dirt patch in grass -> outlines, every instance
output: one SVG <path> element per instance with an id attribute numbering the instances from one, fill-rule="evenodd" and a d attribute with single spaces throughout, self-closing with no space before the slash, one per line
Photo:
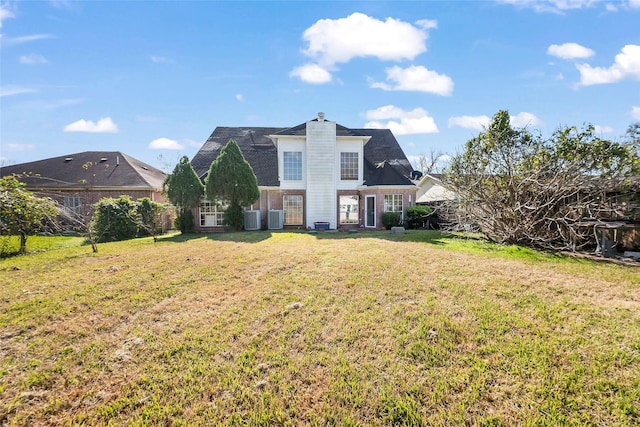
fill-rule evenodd
<path id="1" fill-rule="evenodd" d="M 460 252 L 429 235 L 389 238 L 388 234 L 329 237 L 277 232 L 250 239 L 245 234 L 159 240 L 143 240 L 102 245 L 97 256 L 77 248 L 10 260 L 19 270 L 0 265 L 0 424 L 17 425 L 119 424 L 238 425 L 426 425 L 430 424 L 529 425 L 585 424 L 632 425 L 640 421 L 640 270 L 558 258 L 518 259 L 497 253 Z"/>

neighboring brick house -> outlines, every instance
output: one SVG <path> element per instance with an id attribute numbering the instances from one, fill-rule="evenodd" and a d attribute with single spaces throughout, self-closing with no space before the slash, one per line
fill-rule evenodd
<path id="1" fill-rule="evenodd" d="M 116 198 L 122 195 L 130 196 L 134 200 L 147 197 L 156 202 L 165 202 L 161 192 L 166 174 L 159 170 L 138 160 L 118 151 L 90 151 L 31 162 L 0 167 L 0 177 L 15 175 L 18 180 L 27 184 L 27 189 L 40 195 L 50 197 L 75 214 L 89 215 L 94 204 L 103 197 L 111 197 Z"/>
<path id="2" fill-rule="evenodd" d="M 253 168 L 260 190 L 261 197 L 254 205 L 246 207 L 245 229 L 311 228 L 326 227 L 331 229 L 368 228 L 382 228 L 381 215 L 386 211 L 405 212 L 407 206 L 415 204 L 416 187 L 410 178 L 412 167 L 391 131 L 387 129 L 350 129 L 325 119 L 323 113 L 319 113 L 317 118 L 291 128 L 259 127 L 217 127 L 192 160 L 192 167 L 204 182 L 211 164 L 218 156 L 221 148 L 232 138 L 237 142 L 245 158 Z M 200 207 L 194 211 L 197 231 L 213 231 L 222 228 L 223 208 L 203 199 Z"/>

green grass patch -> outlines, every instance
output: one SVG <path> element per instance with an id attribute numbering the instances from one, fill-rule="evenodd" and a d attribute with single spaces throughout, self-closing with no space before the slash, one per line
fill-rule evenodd
<path id="1" fill-rule="evenodd" d="M 0 424 L 13 425 L 397 425 L 638 425 L 640 414 L 640 269 L 585 261 L 411 229 L 402 236 L 387 232 L 331 233 L 261 232 L 162 236 L 155 245 L 151 238 L 101 244 L 97 255 L 81 245 L 0 260 L 0 355 Z"/>
<path id="2" fill-rule="evenodd" d="M 48 236 L 34 235 L 28 237 L 26 247 L 28 253 L 40 252 L 75 247 L 83 245 L 85 240 L 83 237 L 71 236 Z M 14 256 L 19 253 L 20 241 L 19 236 L 11 235 L 0 235 L 0 258 Z"/>

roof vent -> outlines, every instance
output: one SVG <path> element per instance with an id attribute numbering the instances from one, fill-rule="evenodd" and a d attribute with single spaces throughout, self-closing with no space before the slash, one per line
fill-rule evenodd
<path id="1" fill-rule="evenodd" d="M 73 157 L 66 157 L 64 161 L 65 163 L 69 162 L 73 160 Z"/>
<path id="2" fill-rule="evenodd" d="M 100 163 L 103 163 L 107 161 L 107 158 L 106 157 L 102 157 L 100 160 Z"/>
<path id="3" fill-rule="evenodd" d="M 319 112 L 318 115 L 318 121 L 321 122 L 325 120 L 325 113 L 323 112 Z"/>

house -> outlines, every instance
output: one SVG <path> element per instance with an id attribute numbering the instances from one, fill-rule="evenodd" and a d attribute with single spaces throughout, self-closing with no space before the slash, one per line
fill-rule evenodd
<path id="1" fill-rule="evenodd" d="M 19 181 L 26 183 L 27 189 L 40 195 L 50 197 L 74 214 L 86 216 L 91 213 L 93 204 L 104 197 L 118 197 L 122 195 L 130 196 L 134 200 L 147 197 L 156 202 L 163 202 L 162 185 L 167 174 L 121 152 L 115 151 L 88 151 L 9 166 L 0 167 L 0 177 L 15 175 Z"/>
<path id="2" fill-rule="evenodd" d="M 416 204 L 421 204 L 433 206 L 443 202 L 455 199 L 455 193 L 445 187 L 442 181 L 442 174 L 426 174 L 421 177 L 417 183 L 417 187 Z"/>
<path id="3" fill-rule="evenodd" d="M 456 194 L 445 186 L 442 181 L 443 175 L 439 174 L 426 174 L 417 180 L 416 187 L 417 185 L 416 204 L 421 205 L 425 205 L 433 208 L 433 213 L 429 215 L 425 225 L 428 228 L 439 229 L 443 220 L 442 211 L 446 206 L 446 202 L 456 199 Z"/>
<path id="4" fill-rule="evenodd" d="M 228 141 L 234 138 L 255 173 L 260 191 L 260 199 L 245 214 L 245 229 L 280 228 L 308 229 L 313 228 L 345 229 L 354 228 L 382 228 L 381 216 L 383 212 L 392 211 L 404 213 L 407 206 L 414 205 L 417 188 L 411 180 L 412 167 L 391 131 L 387 129 L 350 129 L 324 118 L 324 113 L 319 113 L 317 118 L 290 128 L 262 127 L 217 127 L 192 160 L 192 166 L 201 179 L 205 179 L 211 164 Z M 204 199 L 194 214 L 197 231 L 213 231 L 222 227 L 223 207 Z"/>

